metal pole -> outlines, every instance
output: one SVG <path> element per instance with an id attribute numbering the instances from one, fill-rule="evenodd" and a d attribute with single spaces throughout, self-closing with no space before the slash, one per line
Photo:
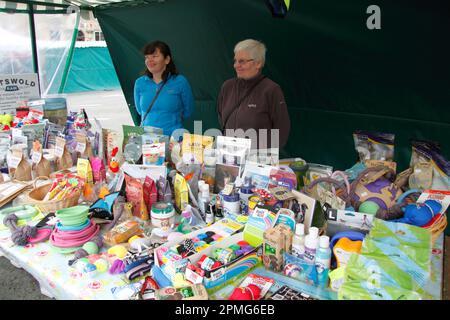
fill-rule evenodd
<path id="1" fill-rule="evenodd" d="M 39 94 L 40 95 L 41 95 L 40 78 L 39 71 L 38 56 L 36 40 L 36 32 L 35 28 L 34 11 L 33 5 L 32 3 L 28 3 L 28 11 L 30 26 L 30 32 L 32 49 L 33 59 L 33 68 L 35 73 L 37 74 L 39 86 L 38 84 Z"/>

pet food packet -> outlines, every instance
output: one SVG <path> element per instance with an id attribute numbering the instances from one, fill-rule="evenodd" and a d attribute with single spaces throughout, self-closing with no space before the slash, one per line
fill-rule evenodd
<path id="1" fill-rule="evenodd" d="M 140 137 L 145 133 L 144 128 L 137 126 L 122 125 L 123 133 L 123 144 L 122 146 L 123 150 L 124 150 L 130 139 L 130 137 Z"/>
<path id="2" fill-rule="evenodd" d="M 37 124 L 35 124 L 25 125 L 21 128 L 23 136 L 27 137 L 28 145 L 28 150 L 31 151 L 33 147 L 33 142 L 37 140 L 38 141 L 39 141 L 41 145 L 44 143 L 45 124 L 41 123 Z"/>
<path id="3" fill-rule="evenodd" d="M 181 175 L 177 173 L 175 176 L 174 180 L 175 200 L 175 206 L 180 210 L 178 211 L 183 211 L 188 203 L 189 203 L 189 194 L 188 185 L 184 177 Z"/>
<path id="4" fill-rule="evenodd" d="M 102 159 L 98 157 L 91 157 L 90 160 L 93 175 L 93 179 L 95 183 L 100 183 L 106 181 L 106 170 L 105 165 Z"/>
<path id="5" fill-rule="evenodd" d="M 331 166 L 324 165 L 312 163 L 308 163 L 308 169 L 305 177 L 303 178 L 305 179 L 304 184 L 305 186 L 308 185 L 315 180 L 319 178 L 328 177 L 332 175 L 333 171 L 333 167 Z"/>
<path id="6" fill-rule="evenodd" d="M 406 274 L 415 281 L 410 281 L 401 285 L 402 288 L 414 290 L 423 287 L 429 279 L 431 267 L 431 252 L 426 248 L 416 247 L 405 245 L 392 246 L 388 244 L 374 240 L 367 236 L 362 243 L 361 255 L 370 259 L 375 259 L 379 261 L 388 261 L 401 270 L 407 270 Z M 390 267 L 390 271 L 396 267 Z"/>
<path id="7" fill-rule="evenodd" d="M 165 159 L 165 143 L 154 143 L 152 144 L 143 144 L 142 146 L 143 164 L 146 165 L 161 165 L 164 163 Z"/>
<path id="8" fill-rule="evenodd" d="M 442 155 L 440 147 L 438 143 L 430 141 L 416 140 L 412 140 L 412 155 L 410 165 L 411 169 L 416 167 L 418 163 L 431 163 L 432 169 L 432 178 L 431 189 L 450 191 L 450 162 Z M 413 179 L 413 183 L 418 182 L 415 184 L 420 185 L 420 179 L 423 183 L 427 178 L 427 174 L 425 173 L 419 168 L 420 171 L 414 169 L 414 173 L 411 175 L 410 180 Z"/>
<path id="9" fill-rule="evenodd" d="M 43 147 L 46 149 L 54 149 L 56 145 L 56 137 L 57 137 L 64 131 L 64 127 L 61 126 L 50 122 L 46 122 L 45 129 Z"/>
<path id="10" fill-rule="evenodd" d="M 12 178 L 13 179 L 21 181 L 28 181 L 32 180 L 32 168 L 30 163 L 26 159 L 23 154 L 23 150 L 13 149 L 11 157 L 9 163 L 9 173 Z"/>
<path id="11" fill-rule="evenodd" d="M 252 144 L 252 140 L 250 139 L 231 137 L 222 136 L 218 136 L 216 150 L 217 148 L 217 164 L 222 164 L 239 166 L 243 166 L 246 162 L 249 156 Z"/>
<path id="12" fill-rule="evenodd" d="M 72 157 L 67 147 L 65 139 L 61 137 L 57 137 L 56 140 L 56 144 L 54 153 L 56 157 L 56 160 L 57 170 L 63 170 L 71 168 L 73 166 L 73 162 Z"/>
<path id="13" fill-rule="evenodd" d="M 408 263 L 413 261 L 407 260 L 403 260 L 397 257 L 393 257 L 390 259 L 385 256 L 380 256 L 376 254 L 364 255 L 366 254 L 352 254 L 346 266 L 345 281 L 356 282 L 356 281 L 363 282 L 374 280 L 375 276 L 378 282 L 373 284 L 382 288 L 386 286 L 396 287 L 396 288 L 414 291 L 419 293 L 424 293 L 423 289 L 423 285 L 416 281 L 417 279 L 416 269 L 408 269 Z"/>
<path id="14" fill-rule="evenodd" d="M 157 202 L 158 199 L 157 194 L 157 189 L 155 181 L 149 176 L 146 176 L 143 187 L 144 199 L 148 209 L 151 210 L 153 204 Z"/>
<path id="15" fill-rule="evenodd" d="M 431 241 L 431 234 L 429 230 L 422 228 L 406 224 L 386 221 L 380 219 L 374 218 L 372 228 L 369 235 L 373 240 L 391 245 L 392 246 L 397 246 L 402 245 L 423 248 L 430 252 L 432 248 Z"/>
<path id="16" fill-rule="evenodd" d="M 164 143 L 165 148 L 164 151 L 164 156 L 166 159 L 170 159 L 170 152 L 169 147 L 170 141 L 170 137 L 162 134 L 158 134 L 145 131 L 145 133 L 141 136 L 143 146 L 146 145 L 158 143 Z M 144 130 L 146 130 L 148 127 L 144 127 Z"/>
<path id="17" fill-rule="evenodd" d="M 204 149 L 212 148 L 213 142 L 213 137 L 193 134 L 183 133 L 182 151 L 182 155 L 183 163 L 188 164 L 203 164 L 203 157 Z"/>
<path id="18" fill-rule="evenodd" d="M 5 132 L 0 132 L 0 168 L 8 167 L 7 166 L 7 153 L 10 147 L 11 139 L 9 133 Z"/>
<path id="19" fill-rule="evenodd" d="M 93 184 L 94 180 L 93 179 L 92 169 L 89 160 L 81 158 L 78 158 L 77 163 L 77 175 L 81 177 L 89 184 Z"/>
<path id="20" fill-rule="evenodd" d="M 189 185 L 189 187 L 194 197 L 197 199 L 198 195 L 198 182 L 200 178 L 201 172 L 201 165 L 199 164 L 185 164 L 181 166 L 179 170 Z"/>
<path id="21" fill-rule="evenodd" d="M 149 220 L 149 213 L 146 205 L 144 199 L 144 195 L 143 186 L 139 179 L 134 178 L 128 175 L 125 175 L 126 189 L 126 193 L 127 201 L 131 202 L 133 206 L 133 216 L 145 221 L 145 220 Z"/>
<path id="22" fill-rule="evenodd" d="M 172 202 L 172 190 L 171 190 L 169 181 L 162 176 L 161 175 L 159 179 L 158 179 L 156 187 L 157 187 L 157 201 L 160 202 Z"/>
<path id="23" fill-rule="evenodd" d="M 413 291 L 400 288 L 392 286 L 375 286 L 370 282 L 366 280 L 362 281 L 345 281 L 341 287 L 338 292 L 338 299 L 341 300 L 422 300 L 422 297 L 417 293 Z"/>
<path id="24" fill-rule="evenodd" d="M 353 134 L 355 144 L 355 148 L 358 153 L 360 162 L 364 162 L 366 160 L 372 160 L 393 161 L 394 155 L 394 147 L 395 135 L 389 133 L 371 132 L 360 130 L 356 130 Z"/>

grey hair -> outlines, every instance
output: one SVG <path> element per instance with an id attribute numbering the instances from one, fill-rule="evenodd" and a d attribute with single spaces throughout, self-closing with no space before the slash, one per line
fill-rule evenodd
<path id="1" fill-rule="evenodd" d="M 265 55 L 267 50 L 265 45 L 261 42 L 256 40 L 251 39 L 247 39 L 240 42 L 235 45 L 234 51 L 235 55 L 238 51 L 244 51 L 248 52 L 251 57 L 257 61 L 261 62 L 263 67 L 265 63 Z"/>

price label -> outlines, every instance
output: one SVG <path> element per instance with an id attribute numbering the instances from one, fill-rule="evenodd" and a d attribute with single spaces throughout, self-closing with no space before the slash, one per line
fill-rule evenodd
<path id="1" fill-rule="evenodd" d="M 42 158 L 42 153 L 40 152 L 33 152 L 32 155 L 32 163 L 35 163 L 36 164 L 40 162 Z"/>
<path id="2" fill-rule="evenodd" d="M 226 185 L 224 189 L 223 188 L 222 194 L 226 195 L 230 195 L 233 191 L 234 187 L 234 184 L 230 183 L 229 183 L 227 184 Z"/>
<path id="3" fill-rule="evenodd" d="M 55 153 L 54 151 L 55 156 L 61 158 L 63 156 L 64 150 L 64 146 L 56 145 L 55 148 Z"/>
<path id="4" fill-rule="evenodd" d="M 78 142 L 77 141 L 76 150 L 75 148 L 76 152 L 83 153 L 84 153 L 84 152 L 86 148 L 86 143 Z"/>
<path id="5" fill-rule="evenodd" d="M 10 159 L 9 163 L 9 167 L 14 169 L 18 169 L 17 168 L 19 164 L 22 159 L 21 157 L 12 156 Z"/>
<path id="6" fill-rule="evenodd" d="M 55 143 L 56 141 L 55 149 L 54 153 L 56 157 L 60 158 L 62 157 L 64 153 L 64 149 L 66 142 L 64 138 L 58 137 L 57 136 Z"/>

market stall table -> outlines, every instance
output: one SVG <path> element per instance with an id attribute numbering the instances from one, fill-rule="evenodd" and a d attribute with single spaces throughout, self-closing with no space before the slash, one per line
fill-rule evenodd
<path id="1" fill-rule="evenodd" d="M 96 274 L 93 278 L 68 266 L 71 255 L 66 256 L 56 252 L 48 242 L 41 243 L 24 247 L 13 246 L 9 236 L 9 231 L 1 231 L 0 236 L 0 253 L 6 257 L 16 266 L 25 270 L 35 277 L 39 283 L 43 294 L 58 299 L 92 299 L 111 300 L 115 298 L 112 292 L 113 288 L 123 286 L 128 283 L 119 275 L 112 275 L 107 272 Z M 444 254 L 444 235 L 442 234 L 433 246 L 431 276 L 426 286 L 426 290 L 437 300 L 442 299 L 443 270 Z M 289 285 L 313 296 L 319 294 L 322 299 L 336 299 L 336 294 L 332 292 L 321 293 L 314 287 L 266 270 L 262 267 L 249 271 L 251 273 L 274 278 L 275 284 L 269 291 L 274 292 L 283 285 Z M 241 279 L 217 292 L 210 298 L 224 299 L 242 279 Z"/>

